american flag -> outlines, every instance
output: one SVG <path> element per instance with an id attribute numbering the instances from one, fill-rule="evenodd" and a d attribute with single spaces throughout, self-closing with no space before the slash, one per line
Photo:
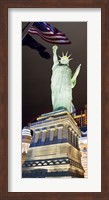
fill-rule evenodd
<path id="1" fill-rule="evenodd" d="M 65 34 L 64 34 L 56 28 L 50 24 L 49 24 L 45 22 L 34 22 L 33 24 L 28 31 L 28 33 L 35 34 L 39 35 L 41 38 L 47 42 L 57 44 L 69 44 L 71 43 L 68 38 L 67 38 Z"/>

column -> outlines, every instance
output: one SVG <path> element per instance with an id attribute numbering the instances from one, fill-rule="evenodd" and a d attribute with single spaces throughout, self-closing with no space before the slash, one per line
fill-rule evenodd
<path id="1" fill-rule="evenodd" d="M 62 139 L 62 134 L 63 126 L 59 126 L 57 127 L 58 131 L 58 142 L 61 143 Z"/>
<path id="2" fill-rule="evenodd" d="M 72 144 L 75 148 L 75 133 L 73 129 L 72 130 Z"/>
<path id="3" fill-rule="evenodd" d="M 76 143 L 77 146 L 78 151 L 79 149 L 79 145 L 78 138 L 78 134 L 76 139 L 77 143 L 76 141 L 77 145 Z"/>
<path id="4" fill-rule="evenodd" d="M 71 145 L 72 143 L 72 129 L 70 125 L 68 128 L 68 141 Z"/>
<path id="5" fill-rule="evenodd" d="M 53 143 L 54 133 L 55 128 L 54 127 L 50 127 L 50 144 L 52 144 Z"/>
<path id="6" fill-rule="evenodd" d="M 54 127 L 53 142 L 53 144 L 59 143 L 58 142 L 58 131 L 57 127 Z"/>
<path id="7" fill-rule="evenodd" d="M 37 130 L 34 132 L 34 143 L 38 144 L 37 143 L 39 139 L 40 133 L 40 132 L 41 131 Z"/>
<path id="8" fill-rule="evenodd" d="M 45 145 L 51 144 L 50 143 L 50 130 L 51 129 L 47 128 L 45 138 Z"/>
<path id="9" fill-rule="evenodd" d="M 40 131 L 38 130 L 34 130 L 31 143 L 30 146 L 30 147 L 34 147 L 38 145 L 37 144 L 39 137 Z"/>
<path id="10" fill-rule="evenodd" d="M 62 142 L 67 142 L 68 140 L 68 125 L 64 125 L 63 128 L 62 138 Z"/>
<path id="11" fill-rule="evenodd" d="M 78 148 L 78 137 L 76 131 L 75 133 L 75 148 L 79 149 Z"/>
<path id="12" fill-rule="evenodd" d="M 45 143 L 46 136 L 47 130 L 48 129 L 42 129 L 42 136 L 41 141 L 41 145 L 44 145 Z"/>
<path id="13" fill-rule="evenodd" d="M 41 146 L 42 133 L 42 130 L 40 130 L 39 133 L 39 137 L 37 142 L 37 146 Z"/>

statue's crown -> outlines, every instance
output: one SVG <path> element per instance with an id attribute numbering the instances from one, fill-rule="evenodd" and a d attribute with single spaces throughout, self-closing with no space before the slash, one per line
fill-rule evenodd
<path id="1" fill-rule="evenodd" d="M 67 54 L 68 56 L 68 50 L 64 56 L 64 53 L 62 51 L 62 56 L 59 56 L 60 60 L 60 62 L 66 61 L 67 62 L 71 61 L 73 58 L 69 58 L 71 57 L 71 53 L 68 57 Z"/>

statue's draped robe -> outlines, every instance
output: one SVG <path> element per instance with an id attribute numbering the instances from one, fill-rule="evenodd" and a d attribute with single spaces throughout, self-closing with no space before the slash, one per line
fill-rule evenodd
<path id="1" fill-rule="evenodd" d="M 72 112 L 73 107 L 72 100 L 72 85 L 71 81 L 72 73 L 71 69 L 66 65 L 62 65 L 59 64 L 55 65 L 54 65 L 52 69 L 51 86 L 52 98 L 52 102 L 53 110 L 62 109 L 60 108 L 65 108 L 70 112 Z"/>

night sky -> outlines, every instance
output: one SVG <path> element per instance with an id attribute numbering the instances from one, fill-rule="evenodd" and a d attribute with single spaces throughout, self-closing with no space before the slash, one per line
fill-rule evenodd
<path id="1" fill-rule="evenodd" d="M 51 90 L 50 86 L 51 82 L 51 75 L 53 62 L 52 57 L 52 48 L 53 44 L 47 42 L 42 39 L 36 35 L 31 35 L 36 41 L 46 48 L 45 52 L 47 53 L 48 58 L 44 58 L 44 55 L 40 55 L 38 51 L 29 47 L 26 45 L 22 45 L 22 127 L 26 126 L 30 122 L 34 121 L 35 118 L 44 113 L 52 111 L 51 94 Z M 49 22 L 64 33 L 65 33 L 71 42 L 71 44 L 65 45 L 58 45 L 58 55 L 62 55 L 62 51 L 65 53 L 68 49 L 68 53 L 72 55 L 73 60 L 69 63 L 73 73 L 81 62 L 81 70 L 79 75 L 77 79 L 77 83 L 75 87 L 72 91 L 73 99 L 73 103 L 77 111 L 81 110 L 87 102 L 87 22 Z M 22 25 L 22 30 L 26 26 L 27 22 L 23 22 Z"/>

